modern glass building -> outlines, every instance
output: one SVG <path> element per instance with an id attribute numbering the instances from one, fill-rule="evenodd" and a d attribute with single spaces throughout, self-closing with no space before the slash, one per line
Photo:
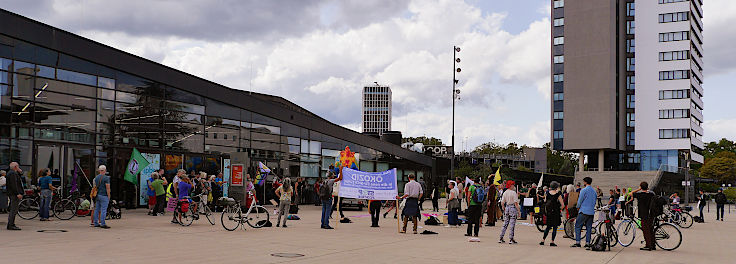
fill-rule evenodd
<path id="1" fill-rule="evenodd" d="M 121 179 L 134 147 L 143 153 L 154 165 L 164 169 L 171 178 L 177 169 L 204 171 L 211 175 L 222 171 L 228 179 L 230 158 L 233 153 L 247 153 L 249 158 L 248 172 L 254 174 L 257 163 L 261 161 L 281 176 L 308 178 L 310 183 L 324 172 L 346 146 L 356 153 L 360 170 L 377 171 L 398 168 L 401 189 L 408 174 L 415 173 L 419 178 L 432 179 L 433 158 L 336 125 L 280 97 L 232 89 L 104 45 L 4 10 L 0 10 L 0 126 L 0 169 L 6 169 L 11 161 L 19 162 L 28 182 L 33 183 L 37 171 L 42 168 L 52 168 L 56 184 L 69 187 L 75 180 L 84 193 L 89 187 L 84 177 L 93 178 L 97 165 L 106 164 L 113 181 L 113 199 L 129 201 L 140 200 L 135 186 Z"/>

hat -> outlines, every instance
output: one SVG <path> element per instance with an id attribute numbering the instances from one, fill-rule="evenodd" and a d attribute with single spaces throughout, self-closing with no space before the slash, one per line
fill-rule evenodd
<path id="1" fill-rule="evenodd" d="M 511 186 L 515 184 L 516 183 L 512 180 L 510 180 L 506 182 L 506 187 L 507 189 L 511 187 Z"/>

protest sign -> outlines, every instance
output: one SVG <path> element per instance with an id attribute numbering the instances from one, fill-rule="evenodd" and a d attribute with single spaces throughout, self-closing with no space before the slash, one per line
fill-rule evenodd
<path id="1" fill-rule="evenodd" d="M 396 196 L 398 195 L 397 184 L 396 169 L 393 169 L 382 172 L 365 172 L 348 168 L 343 168 L 343 177 L 340 184 L 339 193 L 340 197 L 360 199 L 377 200 L 396 200 Z"/>

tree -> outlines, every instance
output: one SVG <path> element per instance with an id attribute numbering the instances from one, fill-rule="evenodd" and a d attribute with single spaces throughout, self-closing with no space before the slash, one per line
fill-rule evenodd
<path id="1" fill-rule="evenodd" d="M 494 142 L 489 142 L 481 144 L 474 149 L 473 152 L 481 154 L 509 155 L 519 155 L 523 153 L 523 149 L 526 145 L 519 147 L 518 144 L 513 142 L 509 143 L 505 146 L 499 144 Z"/>
<path id="2" fill-rule="evenodd" d="M 718 153 L 723 152 L 727 152 L 736 153 L 736 143 L 727 139 L 723 138 L 717 142 L 713 141 L 705 144 L 704 148 L 704 152 L 703 154 L 706 159 L 715 157 Z"/>
<path id="3" fill-rule="evenodd" d="M 418 137 L 408 137 L 402 138 L 402 143 L 411 142 L 416 144 L 417 143 L 421 143 L 425 145 L 442 145 L 442 143 L 441 139 L 436 138 L 432 137 L 429 138 L 425 136 L 422 136 Z"/>
<path id="4" fill-rule="evenodd" d="M 728 182 L 729 183 L 736 181 L 736 159 L 733 159 L 725 157 L 716 157 L 706 161 L 705 165 L 700 169 L 700 173 L 701 177 L 704 177 L 718 180 L 724 183 Z"/>
<path id="5" fill-rule="evenodd" d="M 578 162 L 578 157 L 574 153 L 562 151 L 552 150 L 550 147 L 550 143 L 546 143 L 543 147 L 547 150 L 547 168 L 550 173 L 565 175 L 574 175 L 575 171 L 575 166 Z"/>

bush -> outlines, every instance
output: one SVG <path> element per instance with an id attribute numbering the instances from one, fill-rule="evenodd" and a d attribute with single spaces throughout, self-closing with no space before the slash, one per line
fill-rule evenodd
<path id="1" fill-rule="evenodd" d="M 724 191 L 724 193 L 729 201 L 733 201 L 736 200 L 736 188 L 725 188 Z"/>
<path id="2" fill-rule="evenodd" d="M 705 193 L 713 193 L 717 192 L 718 189 L 721 188 L 719 185 L 712 183 L 702 183 L 697 187 L 699 188 L 698 190 L 702 189 Z M 696 191 L 697 193 L 697 190 Z"/>

